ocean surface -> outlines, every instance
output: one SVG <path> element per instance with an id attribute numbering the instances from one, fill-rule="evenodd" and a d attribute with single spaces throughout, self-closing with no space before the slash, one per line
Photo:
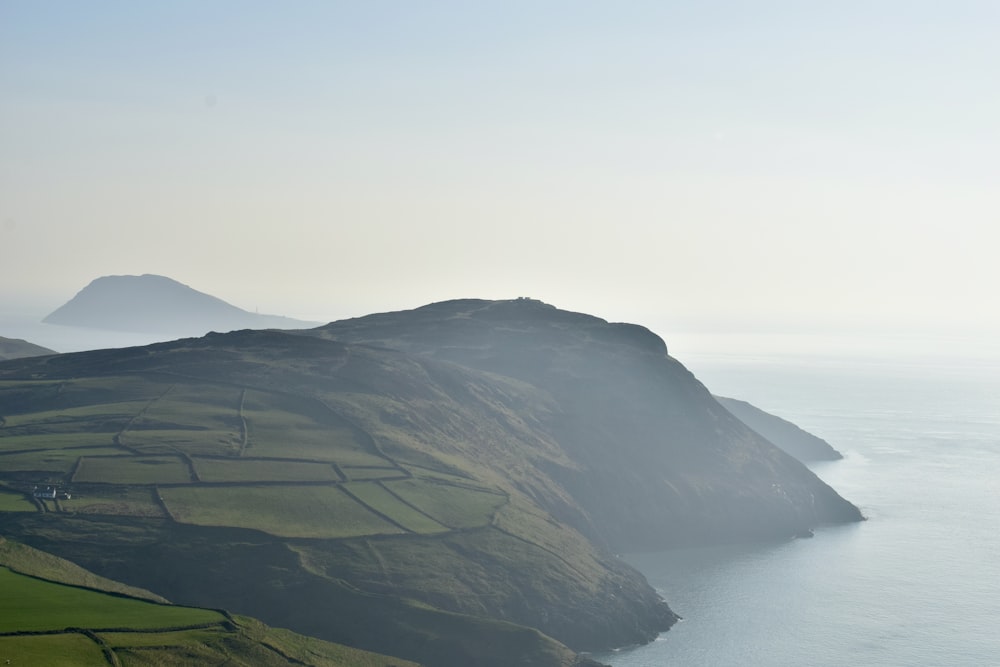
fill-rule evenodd
<path id="1" fill-rule="evenodd" d="M 716 394 L 736 397 L 790 420 L 827 440 L 846 456 L 842 461 L 811 465 L 814 472 L 863 510 L 868 522 L 818 529 L 813 539 L 622 556 L 639 569 L 684 620 L 650 644 L 593 656 L 616 667 L 648 667 L 666 665 L 798 665 L 829 666 L 1000 665 L 1000 363 L 987 359 L 924 358 L 919 356 L 894 358 L 699 357 L 683 361 Z"/>

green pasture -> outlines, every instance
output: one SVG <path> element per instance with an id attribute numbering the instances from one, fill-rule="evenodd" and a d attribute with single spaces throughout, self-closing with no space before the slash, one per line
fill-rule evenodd
<path id="1" fill-rule="evenodd" d="M 340 477 L 329 463 L 278 460 L 197 458 L 194 461 L 201 480 L 205 482 L 253 482 L 266 481 L 283 482 L 306 481 L 340 481 Z"/>
<path id="2" fill-rule="evenodd" d="M 495 511 L 507 502 L 506 497 L 500 493 L 422 479 L 414 479 L 383 482 L 385 486 L 398 496 L 451 528 L 470 528 L 489 524 Z"/>
<path id="3" fill-rule="evenodd" d="M 382 534 L 393 534 L 402 532 L 355 501 L 336 486 L 247 486 L 214 487 L 192 486 L 163 488 L 159 490 L 172 516 L 179 522 L 210 526 L 227 526 L 256 529 L 281 537 L 324 538 L 335 538 Z"/>
<path id="4" fill-rule="evenodd" d="M 286 654 L 293 656 L 307 656 L 318 665 L 333 667 L 417 667 L 419 666 L 409 661 L 377 654 L 319 640 L 287 630 L 278 628 L 267 628 L 263 639 Z M 250 620 L 240 617 L 241 624 Z"/>
<path id="5" fill-rule="evenodd" d="M 143 428 L 131 428 L 122 435 L 121 440 L 123 444 L 144 454 L 168 454 L 180 450 L 190 455 L 233 455 L 239 451 L 240 439 L 235 432 L 221 430 L 217 431 L 201 430 L 189 427 L 174 427 L 157 422 L 157 426 L 165 428 L 152 428 L 152 422 L 146 421 Z"/>
<path id="6" fill-rule="evenodd" d="M 170 421 L 182 420 L 191 424 L 214 422 L 221 418 L 230 419 L 237 414 L 243 389 L 234 386 L 195 382 L 182 382 L 174 385 L 148 408 L 147 415 L 156 418 L 165 418 Z"/>
<path id="7" fill-rule="evenodd" d="M 16 434 L 67 433 L 89 432 L 108 433 L 117 432 L 143 409 L 148 401 L 126 401 L 111 403 L 101 403 L 61 409 L 39 410 L 21 414 L 5 415 L 4 431 L 12 431 Z"/>
<path id="8" fill-rule="evenodd" d="M 342 464 L 341 468 L 346 476 L 353 481 L 377 480 L 386 478 L 397 477 L 403 474 L 399 469 L 394 467 L 344 466 Z"/>
<path id="9" fill-rule="evenodd" d="M 370 507 L 392 518 L 395 522 L 416 533 L 429 534 L 447 532 L 448 528 L 404 503 L 398 498 L 377 483 L 369 482 L 355 482 L 344 485 L 349 491 Z"/>
<path id="10" fill-rule="evenodd" d="M 254 619 L 238 617 L 236 631 L 229 631 L 221 627 L 175 632 L 145 633 L 100 633 L 100 637 L 109 645 L 123 664 L 128 667 L 142 666 L 157 667 L 187 667 L 194 664 L 258 667 L 284 667 L 290 664 L 306 664 L 317 667 L 416 667 L 414 663 L 331 643 L 285 630 L 268 627 Z"/>
<path id="11" fill-rule="evenodd" d="M 112 446 L 114 433 L 110 432 L 100 433 L 93 433 L 77 432 L 52 434 L 52 433 L 12 435 L 5 429 L 0 429 L 0 454 L 6 451 L 72 449 L 99 446 Z"/>
<path id="12" fill-rule="evenodd" d="M 135 376 L 111 376 L 69 380 L 20 380 L 0 382 L 0 403 L 7 406 L 4 417 L 43 411 L 58 411 L 82 406 L 137 401 L 140 405 L 163 392 L 167 385 L 157 383 Z"/>
<path id="13" fill-rule="evenodd" d="M 127 434 L 128 444 L 140 447 L 160 445 L 181 446 L 189 453 L 211 453 L 224 454 L 238 451 L 241 442 L 238 406 L 241 391 L 233 387 L 195 384 L 176 385 L 161 398 L 150 403 L 147 409 L 129 428 Z"/>
<path id="14" fill-rule="evenodd" d="M 78 483 L 139 484 L 153 484 L 186 483 L 191 481 L 189 466 L 178 456 L 114 456 L 112 457 L 83 457 L 72 481 Z"/>
<path id="15" fill-rule="evenodd" d="M 0 455 L 0 471 L 8 472 L 23 471 L 45 471 L 64 475 L 70 472 L 80 457 L 92 454 L 98 455 L 105 454 L 121 455 L 121 450 L 110 448 L 86 449 L 76 449 L 36 450 L 17 454 Z"/>
<path id="16" fill-rule="evenodd" d="M 0 489 L 0 512 L 38 512 L 37 507 L 21 493 Z"/>
<path id="17" fill-rule="evenodd" d="M 73 585 L 110 592 L 117 592 L 131 597 L 163 602 L 167 602 L 163 598 L 143 589 L 129 586 L 120 582 L 104 578 L 86 570 L 75 564 L 46 552 L 0 537 L 0 564 L 9 568 L 13 571 L 54 582 Z"/>
<path id="18" fill-rule="evenodd" d="M 175 646 L 180 646 L 212 640 L 229 633 L 221 626 L 213 626 L 206 628 L 157 632 L 101 632 L 98 636 L 114 649 L 126 647 Z"/>
<path id="19" fill-rule="evenodd" d="M 58 396 L 53 399 L 62 405 L 78 405 L 127 401 L 139 401 L 144 403 L 160 395 L 171 385 L 172 381 L 160 381 L 141 376 L 128 374 L 127 375 L 90 377 L 63 381 L 59 389 Z"/>
<path id="20" fill-rule="evenodd" d="M 143 600 L 115 596 L 88 589 L 76 588 L 18 574 L 4 567 L 0 567 L 0 632 L 37 631 L 60 630 L 68 627 L 145 629 L 188 626 L 209 623 L 219 623 L 225 620 L 220 613 L 209 610 L 157 604 Z"/>
<path id="21" fill-rule="evenodd" d="M 70 448 L 49 450 L 45 449 L 29 451 L 16 454 L 0 454 L 0 471 L 5 472 L 32 471 L 44 471 L 64 475 L 70 471 L 81 456 L 107 456 L 122 455 L 122 450 L 111 447 L 98 447 L 94 448 Z"/>
<path id="22" fill-rule="evenodd" d="M 0 665 L 43 665 L 47 667 L 108 667 L 108 663 L 99 645 L 85 635 L 78 633 L 63 633 L 65 634 L 25 636 L 0 636 Z"/>
<path id="23" fill-rule="evenodd" d="M 154 499 L 155 490 L 151 488 L 117 487 L 106 488 L 88 488 L 74 493 L 71 499 L 59 501 L 61 506 L 65 512 L 89 514 L 165 518 L 164 510 Z"/>
<path id="24" fill-rule="evenodd" d="M 341 465 L 384 466 L 387 460 L 370 450 L 364 435 L 338 415 L 314 401 L 248 390 L 244 406 L 244 414 L 248 428 L 248 442 L 247 455 L 261 457 L 301 458 L 335 462 Z"/>

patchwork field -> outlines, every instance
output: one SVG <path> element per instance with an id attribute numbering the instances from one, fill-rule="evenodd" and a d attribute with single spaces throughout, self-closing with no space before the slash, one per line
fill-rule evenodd
<path id="1" fill-rule="evenodd" d="M 24 471 L 43 471 L 52 473 L 58 476 L 64 476 L 70 473 L 82 455 L 94 453 L 99 454 L 121 454 L 121 451 L 108 448 L 100 448 L 96 449 L 42 449 L 21 453 L 0 455 L 0 470 L 7 472 Z"/>
<path id="2" fill-rule="evenodd" d="M 9 492 L 0 492 L 0 512 L 46 511 L 79 514 L 166 518 L 182 523 L 255 529 L 280 537 L 325 539 L 412 533 L 428 535 L 488 525 L 496 509 L 507 501 L 504 495 L 458 483 L 444 475 L 416 477 L 382 453 L 373 435 L 318 399 L 231 384 L 157 377 L 118 376 L 59 382 L 0 383 L 0 400 L 5 412 L 0 427 L 0 478 L 9 484 Z M 35 504 L 23 495 L 48 486 L 59 488 L 60 500 L 41 499 Z"/>
<path id="3" fill-rule="evenodd" d="M 62 667 L 123 665 L 178 666 L 205 664 L 263 667 L 297 664 L 319 667 L 416 667 L 413 663 L 308 637 L 285 630 L 272 629 L 257 620 L 209 609 L 171 605 L 133 597 L 146 591 L 123 592 L 129 587 L 93 575 L 60 558 L 0 539 L 0 627 L 0 664 L 57 666 Z M 15 565 L 36 571 L 36 577 L 14 571 Z"/>
<path id="4" fill-rule="evenodd" d="M 75 483 L 99 483 L 127 485 L 185 483 L 191 481 L 190 467 L 178 456 L 116 456 L 114 457 L 81 457 L 76 472 L 71 481 Z"/>
<path id="5" fill-rule="evenodd" d="M 405 532 L 366 508 L 336 486 L 252 486 L 218 487 L 192 486 L 161 488 L 161 494 L 173 518 L 178 522 L 209 526 L 228 526 L 257 529 L 280 537 L 323 538 L 337 538 Z"/>
<path id="6" fill-rule="evenodd" d="M 390 517 L 396 522 L 412 532 L 426 534 L 448 532 L 448 528 L 424 513 L 406 504 L 399 498 L 380 485 L 368 482 L 358 482 L 344 485 L 347 490 L 367 506 L 380 513 Z"/>
<path id="7" fill-rule="evenodd" d="M 163 518 L 168 516 L 154 497 L 155 489 L 148 487 L 112 486 L 99 488 L 87 487 L 73 494 L 72 499 L 60 500 L 60 506 L 64 512 L 87 514 Z"/>
<path id="8" fill-rule="evenodd" d="M 64 449 L 72 450 L 99 447 L 112 447 L 114 440 L 114 433 L 110 431 L 101 433 L 74 432 L 62 433 L 49 433 L 39 432 L 33 435 L 29 434 L 17 435 L 18 432 L 30 432 L 30 428 L 14 429 L 6 428 L 0 429 L 0 454 L 7 452 L 36 451 L 46 451 Z M 120 450 L 114 453 L 121 453 Z"/>
<path id="9" fill-rule="evenodd" d="M 384 482 L 385 486 L 400 498 L 419 508 L 445 525 L 454 528 L 472 528 L 489 524 L 495 511 L 507 502 L 507 497 L 502 494 L 484 489 L 477 489 L 430 480 L 413 479 L 407 480 Z"/>
<path id="10" fill-rule="evenodd" d="M 198 458 L 194 462 L 200 479 L 205 482 L 291 482 L 295 481 L 316 482 L 327 481 L 327 482 L 342 481 L 332 464 L 307 461 L 286 461 L 270 459 L 220 459 Z"/>

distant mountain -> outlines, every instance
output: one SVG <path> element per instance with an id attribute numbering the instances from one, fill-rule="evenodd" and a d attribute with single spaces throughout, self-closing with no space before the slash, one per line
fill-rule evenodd
<path id="1" fill-rule="evenodd" d="M 47 323 L 118 331 L 186 335 L 202 335 L 210 331 L 228 331 L 240 329 L 292 329 L 312 327 L 320 324 L 280 316 L 251 313 L 164 276 L 146 274 L 139 276 L 105 276 L 94 280 L 69 301 L 42 320 Z"/>
<path id="2" fill-rule="evenodd" d="M 826 441 L 781 418 L 766 412 L 744 401 L 715 395 L 716 400 L 731 413 L 752 429 L 792 456 L 804 462 L 841 459 L 844 457 Z"/>
<path id="3" fill-rule="evenodd" d="M 14 359 L 18 358 L 56 354 L 56 352 L 47 348 L 19 339 L 7 338 L 0 336 L 0 360 Z"/>

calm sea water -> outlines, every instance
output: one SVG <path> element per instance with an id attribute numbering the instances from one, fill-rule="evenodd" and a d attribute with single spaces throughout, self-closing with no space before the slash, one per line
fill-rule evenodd
<path id="1" fill-rule="evenodd" d="M 814 539 L 626 556 L 685 619 L 650 645 L 593 656 L 616 667 L 648 667 L 664 665 L 1000 665 L 1000 368 L 984 361 L 889 361 L 723 359 L 701 359 L 687 364 L 714 393 L 746 399 L 827 439 L 846 456 L 845 460 L 812 466 L 817 474 L 860 507 L 870 520 L 862 524 L 817 530 Z"/>

